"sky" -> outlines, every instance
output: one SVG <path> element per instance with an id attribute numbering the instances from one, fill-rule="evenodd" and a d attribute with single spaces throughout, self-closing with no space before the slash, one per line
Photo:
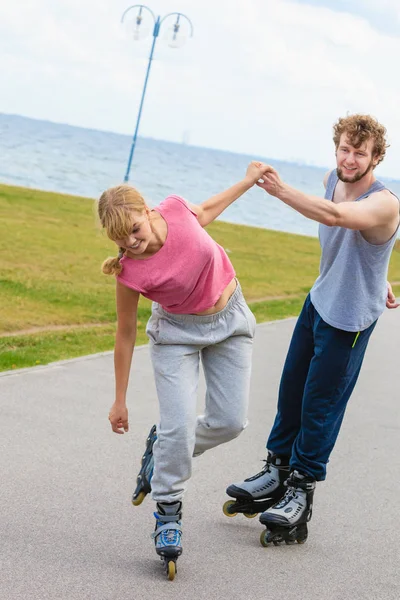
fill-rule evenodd
<path id="1" fill-rule="evenodd" d="M 170 48 L 164 38 L 174 20 L 168 17 L 163 21 L 155 49 L 139 132 L 143 136 L 180 142 L 184 139 L 191 144 L 259 156 L 330 167 L 335 159 L 331 127 L 338 117 L 357 112 L 372 114 L 387 127 L 390 147 L 378 173 L 400 179 L 400 79 L 397 71 L 400 54 L 400 0 L 149 0 L 147 5 L 155 14 L 163 17 L 172 12 L 182 12 L 192 21 L 194 32 L 180 48 Z M 121 0 L 20 0 L 16 2 L 0 0 L 0 112 L 15 114 L 85 127 L 130 134 L 134 131 L 152 41 L 151 28 L 147 38 L 135 42 L 120 22 L 122 14 L 132 4 Z M 150 13 L 146 13 L 142 28 L 150 24 Z M 136 14 L 133 8 L 126 16 Z"/>

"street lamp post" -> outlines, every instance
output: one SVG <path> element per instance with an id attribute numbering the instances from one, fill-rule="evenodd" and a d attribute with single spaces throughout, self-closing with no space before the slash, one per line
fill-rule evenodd
<path id="1" fill-rule="evenodd" d="M 162 18 L 159 16 L 156 17 L 152 11 L 144 5 L 134 5 L 125 10 L 121 19 L 121 23 L 124 23 L 127 14 L 134 9 L 138 9 L 135 21 L 135 29 L 132 36 L 136 40 L 140 39 L 140 28 L 142 24 L 144 10 L 149 12 L 152 16 L 154 25 L 153 32 L 153 40 L 149 57 L 147 69 L 141 99 L 135 129 L 133 137 L 126 171 L 124 179 L 125 183 L 129 181 L 129 176 L 137 138 L 142 110 L 148 81 L 152 61 L 156 42 L 159 35 L 160 29 L 163 22 L 170 17 L 175 16 L 177 17 L 172 29 L 172 37 L 169 45 L 172 47 L 178 47 L 181 45 L 180 40 L 180 22 L 182 18 L 188 22 L 191 36 L 193 35 L 193 27 L 189 18 L 185 15 L 181 13 L 169 13 Z"/>

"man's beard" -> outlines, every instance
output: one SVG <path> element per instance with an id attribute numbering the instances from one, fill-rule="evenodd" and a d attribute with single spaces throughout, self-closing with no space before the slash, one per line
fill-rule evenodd
<path id="1" fill-rule="evenodd" d="M 360 181 L 373 167 L 373 161 L 371 161 L 366 170 L 362 173 L 357 173 L 351 178 L 345 177 L 341 168 L 339 167 L 336 168 L 337 175 L 340 180 L 345 183 L 354 183 Z"/>

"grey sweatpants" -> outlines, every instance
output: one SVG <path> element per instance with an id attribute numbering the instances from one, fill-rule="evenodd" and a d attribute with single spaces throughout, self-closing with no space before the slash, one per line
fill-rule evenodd
<path id="1" fill-rule="evenodd" d="M 255 317 L 246 304 L 239 283 L 223 310 L 215 314 L 203 316 L 191 315 L 177 315 L 166 312 L 160 305 L 153 303 L 152 314 L 147 326 L 147 333 L 150 339 L 151 355 L 159 403 L 160 421 L 157 430 L 157 439 L 154 445 L 154 472 L 151 483 L 153 499 L 160 502 L 171 502 L 181 499 L 192 471 L 192 457 L 238 436 L 247 424 L 247 412 L 251 369 L 252 345 L 255 329 Z M 202 361 L 207 388 L 204 415 L 196 416 L 200 356 Z"/>

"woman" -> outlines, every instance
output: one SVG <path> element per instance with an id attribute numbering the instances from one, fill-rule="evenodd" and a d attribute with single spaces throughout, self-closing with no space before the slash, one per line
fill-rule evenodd
<path id="1" fill-rule="evenodd" d="M 149 209 L 138 191 L 127 185 L 118 186 L 105 191 L 99 200 L 98 209 L 101 224 L 119 249 L 118 257 L 105 260 L 102 272 L 116 275 L 117 330 L 114 356 L 116 385 L 116 397 L 108 418 L 115 433 L 128 432 L 128 414 L 126 398 L 131 361 L 136 338 L 137 307 L 140 294 L 153 301 L 152 314 L 147 327 L 160 410 L 160 423 L 150 436 L 140 478 L 148 473 L 148 482 L 142 482 L 142 498 L 150 489 L 150 478 L 153 499 L 157 502 L 156 527 L 153 535 L 157 552 L 164 560 L 170 579 L 174 576 L 176 559 L 181 553 L 181 519 L 182 499 L 191 471 L 192 456 L 237 437 L 247 424 L 246 420 L 255 319 L 244 299 L 232 265 L 225 251 L 203 229 L 260 179 L 266 168 L 262 163 L 252 162 L 247 169 L 245 178 L 227 190 L 212 197 L 199 205 L 193 205 L 178 196 L 171 195 L 153 210 Z M 207 387 L 204 416 L 195 417 L 200 357 L 202 361 Z M 152 451 L 154 439 L 154 472 Z"/>

